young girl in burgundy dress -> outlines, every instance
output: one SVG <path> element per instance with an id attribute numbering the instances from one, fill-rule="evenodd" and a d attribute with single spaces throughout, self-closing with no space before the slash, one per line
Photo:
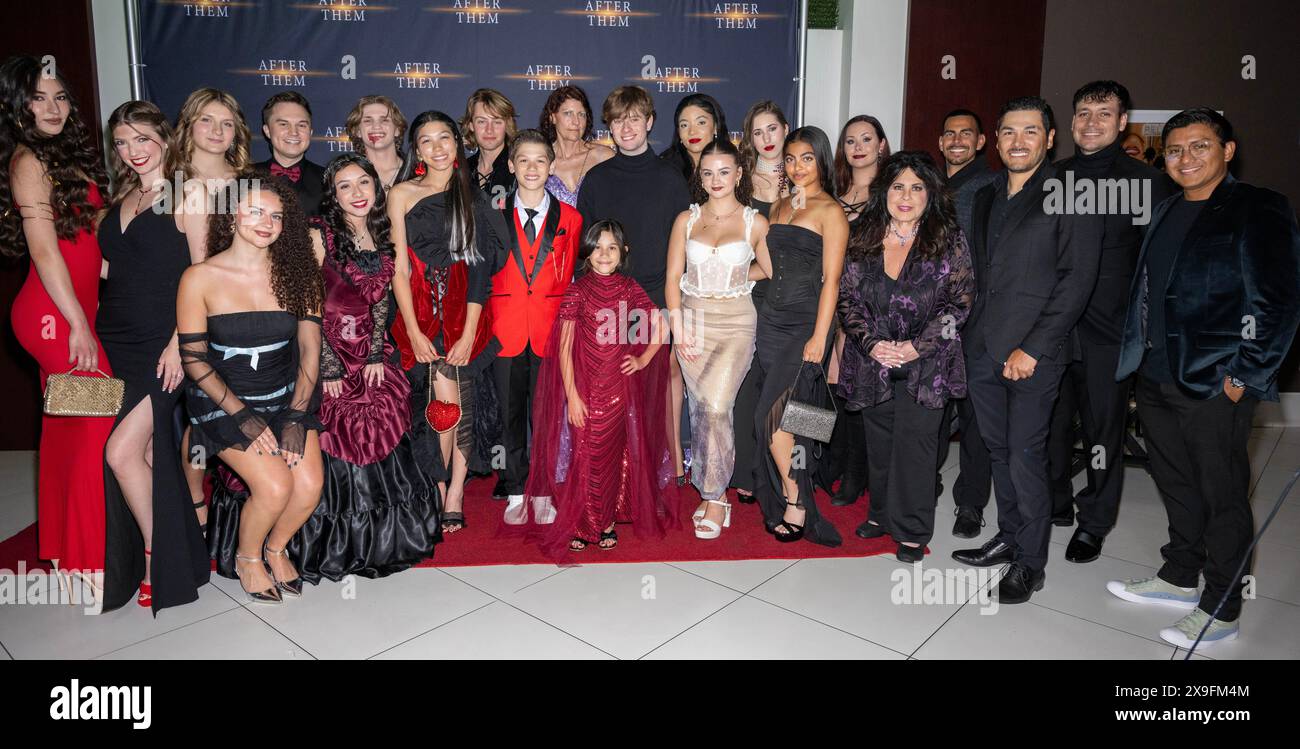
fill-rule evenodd
<path id="1" fill-rule="evenodd" d="M 581 247 L 586 273 L 566 291 L 550 340 L 559 344 L 549 346 L 538 380 L 533 423 L 534 435 L 527 495 L 553 501 L 556 511 L 550 525 L 535 525 L 543 552 L 558 561 L 595 543 L 603 551 L 617 546 L 616 522 L 631 522 L 638 537 L 660 536 L 677 521 L 669 487 L 674 471 L 662 418 L 667 390 L 666 326 L 645 291 L 624 272 L 628 250 L 620 223 L 604 219 L 585 230 Z M 543 502 L 525 502 L 528 512 Z M 531 522 L 549 519 L 549 512 Z"/>

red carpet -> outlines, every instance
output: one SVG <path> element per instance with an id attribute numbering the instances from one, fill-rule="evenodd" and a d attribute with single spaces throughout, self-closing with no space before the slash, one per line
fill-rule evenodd
<path id="1" fill-rule="evenodd" d="M 848 507 L 832 507 L 828 496 L 819 492 L 816 499 L 825 516 L 839 529 L 844 544 L 837 548 L 828 548 L 804 541 L 788 544 L 779 543 L 765 530 L 757 504 L 740 504 L 733 495 L 732 525 L 715 541 L 696 540 L 688 518 L 700 501 L 694 488 L 689 485 L 678 490 L 682 526 L 661 540 L 643 541 L 636 538 L 628 525 L 619 525 L 619 546 L 609 552 L 592 547 L 571 556 L 574 563 L 624 563 L 861 557 L 893 552 L 897 546 L 888 536 L 864 541 L 852 532 L 866 518 L 867 497 Z M 436 548 L 433 557 L 420 563 L 418 567 L 444 567 L 513 564 L 551 564 L 534 545 L 518 539 L 500 539 L 496 537 L 505 502 L 490 499 L 493 478 L 472 480 L 468 485 L 465 506 L 467 528 L 449 535 Z M 0 569 L 15 570 L 20 559 L 30 570 L 51 568 L 37 559 L 37 532 L 34 524 L 0 543 Z"/>

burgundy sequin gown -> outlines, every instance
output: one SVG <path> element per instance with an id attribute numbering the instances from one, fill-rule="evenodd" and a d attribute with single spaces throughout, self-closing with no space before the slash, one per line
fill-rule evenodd
<path id="1" fill-rule="evenodd" d="M 673 474 L 667 438 L 666 407 L 668 347 L 662 347 L 646 368 L 627 376 L 619 370 L 626 355 L 640 356 L 652 339 L 650 321 L 657 312 L 649 297 L 632 278 L 618 273 L 607 276 L 589 272 L 568 288 L 560 309 L 539 377 L 533 419 L 533 446 L 527 496 L 552 498 L 558 515 L 550 525 L 535 525 L 530 517 L 527 527 L 540 541 L 542 550 L 553 559 L 563 560 L 570 554 L 569 543 L 575 537 L 594 543 L 613 522 L 631 522 L 637 537 L 660 537 L 678 522 L 669 484 Z M 564 336 L 571 336 L 575 388 L 588 408 L 583 429 L 569 424 L 567 399 L 560 366 Z"/>

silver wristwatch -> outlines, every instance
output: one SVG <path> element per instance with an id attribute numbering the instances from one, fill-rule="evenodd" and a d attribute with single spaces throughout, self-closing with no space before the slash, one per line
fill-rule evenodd
<path id="1" fill-rule="evenodd" d="M 1235 388 L 1240 389 L 1245 389 L 1247 383 L 1231 375 L 1228 375 L 1228 380 L 1231 385 Z"/>

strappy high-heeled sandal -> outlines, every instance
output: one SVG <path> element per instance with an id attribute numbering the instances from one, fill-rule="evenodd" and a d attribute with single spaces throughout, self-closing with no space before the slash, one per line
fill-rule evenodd
<path id="1" fill-rule="evenodd" d="M 773 527 L 773 534 L 778 542 L 785 543 L 791 543 L 802 539 L 805 531 L 804 526 L 792 523 L 788 521 L 782 520 Z M 792 502 L 786 501 L 785 505 L 803 509 L 802 503 L 796 502 Z M 777 532 L 780 528 L 785 528 L 785 533 Z"/>
<path id="2" fill-rule="evenodd" d="M 152 604 L 152 589 L 151 582 L 142 582 L 139 588 L 139 592 L 137 598 L 137 603 L 142 607 L 147 608 L 151 608 Z M 145 549 L 144 553 L 146 557 L 151 557 L 151 549 Z"/>
<path id="3" fill-rule="evenodd" d="M 706 500 L 707 504 L 719 505 L 725 507 L 725 514 L 721 525 L 714 521 L 706 518 L 702 513 L 696 521 L 695 535 L 698 539 L 711 540 L 719 538 L 723 528 L 730 527 L 731 511 L 731 506 L 729 502 L 718 500 Z M 704 526 L 706 530 L 701 530 L 700 526 Z"/>
<path id="4" fill-rule="evenodd" d="M 268 565 L 277 588 L 284 593 L 296 598 L 301 597 L 303 588 L 303 581 L 300 575 L 289 581 L 281 581 L 275 576 L 274 568 Z M 278 557 L 289 558 L 285 549 L 274 550 L 264 544 L 263 550 L 264 554 L 268 553 Z"/>
<path id="5" fill-rule="evenodd" d="M 197 510 L 206 507 L 206 502 L 203 498 L 193 503 L 193 508 Z M 198 527 L 206 539 L 208 524 L 206 521 Z"/>
<path id="6" fill-rule="evenodd" d="M 280 604 L 283 600 L 278 587 L 274 585 L 261 591 L 251 592 L 244 588 L 244 592 L 249 602 L 265 604 Z M 265 566 L 265 559 L 249 557 L 236 554 L 235 573 L 243 588 L 242 574 L 241 576 L 238 562 L 255 563 Z M 272 572 L 272 580 L 274 576 Z"/>

